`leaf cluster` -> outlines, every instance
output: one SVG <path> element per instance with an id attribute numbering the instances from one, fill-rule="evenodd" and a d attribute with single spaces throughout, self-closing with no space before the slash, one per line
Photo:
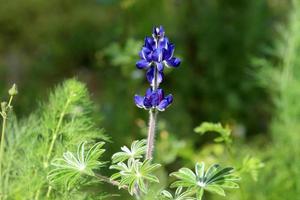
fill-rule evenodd
<path id="1" fill-rule="evenodd" d="M 109 169 L 114 169 L 118 171 L 118 172 L 112 175 L 110 179 L 119 181 L 119 188 L 127 188 L 130 194 L 138 196 L 142 194 L 146 194 L 148 190 L 147 188 L 147 184 L 152 183 L 158 183 L 159 181 L 157 177 L 152 173 L 161 166 L 158 164 L 152 164 L 150 159 L 145 159 L 143 162 L 142 159 L 145 153 L 146 147 L 146 143 L 145 139 L 140 141 L 134 141 L 132 144 L 130 149 L 125 146 L 121 148 L 122 151 L 114 154 L 112 157 L 112 161 L 114 164 Z"/>
<path id="2" fill-rule="evenodd" d="M 171 173 L 170 176 L 175 176 L 178 180 L 172 183 L 170 187 L 173 188 L 177 188 L 174 198 L 169 192 L 163 191 L 162 194 L 163 198 L 170 199 L 182 199 L 187 198 L 201 200 L 205 191 L 223 196 L 225 196 L 225 192 L 224 189 L 233 189 L 239 187 L 237 183 L 240 179 L 239 177 L 233 174 L 234 170 L 232 167 L 226 167 L 224 168 L 217 164 L 212 165 L 205 171 L 205 163 L 197 163 L 195 166 L 195 172 L 187 168 L 183 168 L 179 169 L 179 171 Z M 181 193 L 182 188 L 186 188 L 185 192 Z"/>

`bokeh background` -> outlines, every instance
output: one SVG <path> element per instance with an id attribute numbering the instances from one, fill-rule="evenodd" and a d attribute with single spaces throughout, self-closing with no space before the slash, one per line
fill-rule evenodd
<path id="1" fill-rule="evenodd" d="M 214 135 L 201 136 L 193 131 L 203 121 L 219 122 L 229 125 L 233 131 L 235 153 L 230 162 L 240 166 L 248 155 L 255 157 L 253 167 L 243 179 L 240 191 L 231 193 L 230 199 L 298 199 L 300 192 L 299 153 L 298 140 L 300 109 L 298 105 L 300 86 L 296 75 L 300 43 L 297 35 L 300 7 L 294 6 L 292 1 L 284 0 L 180 0 L 54 0 L 50 1 L 32 0 L 2 1 L 0 8 L 0 96 L 3 97 L 12 83 L 17 83 L 20 91 L 15 104 L 15 111 L 20 118 L 25 117 L 37 107 L 47 96 L 50 89 L 67 78 L 75 77 L 86 83 L 94 101 L 99 108 L 99 115 L 102 119 L 102 126 L 112 142 L 108 146 L 110 154 L 119 150 L 120 146 L 145 137 L 147 122 L 147 112 L 139 109 L 134 105 L 133 96 L 137 93 L 144 93 L 147 86 L 143 71 L 137 70 L 135 66 L 144 37 L 151 34 L 153 25 L 163 25 L 170 40 L 176 44 L 176 55 L 182 59 L 181 67 L 175 70 L 168 69 L 163 87 L 167 93 L 174 94 L 174 104 L 165 112 L 160 114 L 157 141 L 156 160 L 166 166 L 161 172 L 161 177 L 166 177 L 167 172 L 175 171 L 181 166 L 192 166 L 197 161 L 203 160 L 210 162 L 217 160 L 224 163 L 229 163 L 223 145 L 213 143 Z M 292 71 L 286 80 L 272 78 L 283 76 L 286 67 Z M 250 175 L 257 168 L 257 180 Z M 285 85 L 277 80 L 286 81 Z"/>

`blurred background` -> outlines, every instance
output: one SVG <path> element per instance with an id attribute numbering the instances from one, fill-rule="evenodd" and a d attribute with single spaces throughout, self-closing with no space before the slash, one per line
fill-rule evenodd
<path id="1" fill-rule="evenodd" d="M 32 0 L 2 1 L 0 8 L 0 96 L 3 97 L 12 83 L 17 83 L 20 91 L 16 101 L 15 110 L 19 117 L 26 117 L 42 101 L 47 97 L 49 91 L 57 84 L 68 78 L 75 77 L 86 83 L 94 101 L 99 108 L 99 114 L 102 118 L 102 126 L 112 142 L 108 146 L 109 154 L 118 151 L 121 145 L 130 144 L 133 139 L 145 138 L 148 115 L 146 111 L 138 109 L 133 102 L 134 93 L 143 94 L 148 85 L 143 71 L 136 69 L 135 64 L 145 36 L 150 36 L 154 25 L 163 25 L 169 38 L 176 46 L 175 55 L 182 59 L 182 65 L 176 70 L 168 69 L 163 86 L 166 92 L 174 94 L 174 104 L 159 116 L 159 126 L 157 139 L 156 160 L 166 166 L 160 173 L 162 178 L 167 177 L 167 173 L 176 170 L 182 166 L 190 166 L 199 161 L 233 163 L 237 166 L 242 165 L 253 166 L 246 174 L 241 184 L 241 190 L 230 194 L 230 199 L 298 199 L 300 192 L 299 159 L 299 134 L 300 110 L 298 103 L 300 87 L 298 80 L 297 73 L 300 41 L 299 31 L 300 11 L 297 1 L 281 0 L 146 0 L 54 0 L 50 1 Z M 232 130 L 233 144 L 233 156 L 229 159 L 224 146 L 213 142 L 214 134 L 202 136 L 194 132 L 194 128 L 204 121 L 218 122 L 229 125 Z"/>

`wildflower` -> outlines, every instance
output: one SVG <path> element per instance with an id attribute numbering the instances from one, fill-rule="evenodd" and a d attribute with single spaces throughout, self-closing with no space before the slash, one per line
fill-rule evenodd
<path id="1" fill-rule="evenodd" d="M 164 111 L 172 102 L 173 100 L 173 96 L 170 94 L 165 97 L 164 95 L 164 91 L 163 90 L 159 88 L 155 90 L 151 89 L 153 88 L 148 88 L 144 97 L 139 95 L 135 95 L 135 102 L 138 107 L 143 108 L 147 110 L 152 109 L 156 109 L 160 111 Z"/>
<path id="2" fill-rule="evenodd" d="M 171 67 L 178 67 L 181 63 L 180 59 L 173 56 L 174 55 L 175 45 L 169 42 L 169 39 L 165 35 L 164 29 L 161 25 L 160 27 L 154 27 L 153 30 L 152 37 L 146 37 L 142 49 L 139 53 L 140 59 L 136 64 L 138 69 L 147 69 L 147 78 L 150 83 L 152 83 L 155 76 L 155 72 L 154 68 L 158 69 L 157 70 L 158 76 L 163 77 L 164 66 Z"/>

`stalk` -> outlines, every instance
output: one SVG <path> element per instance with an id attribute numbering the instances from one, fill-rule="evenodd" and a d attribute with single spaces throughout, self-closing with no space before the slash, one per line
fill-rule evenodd
<path id="1" fill-rule="evenodd" d="M 149 114 L 149 118 L 148 133 L 147 144 L 146 155 L 146 159 L 152 159 L 153 157 L 153 152 L 155 140 L 156 123 L 158 111 L 154 108 L 155 109 L 150 109 Z M 158 80 L 157 82 L 158 73 L 157 66 L 155 66 L 154 71 L 154 82 L 152 86 L 152 90 L 154 91 L 158 89 Z"/>
<path id="2" fill-rule="evenodd" d="M 44 162 L 44 168 L 46 169 L 48 167 L 49 163 L 56 140 L 59 133 L 60 128 L 64 117 L 66 113 L 68 107 L 70 103 L 70 99 L 68 99 L 60 115 L 59 120 L 53 134 L 52 138 L 48 151 L 47 156 Z M 46 197 L 49 198 L 52 190 L 52 187 L 50 186 L 48 186 Z M 35 198 L 35 200 L 38 200 L 39 198 L 39 196 L 41 188 L 40 186 L 36 193 Z"/>
<path id="3" fill-rule="evenodd" d="M 97 173 L 95 173 L 95 177 L 99 179 L 101 181 L 105 182 L 114 186 L 119 186 L 120 183 L 117 181 L 111 180 L 110 178 Z M 124 186 L 120 188 L 124 189 L 128 189 L 128 187 L 126 186 Z"/>
<path id="4" fill-rule="evenodd" d="M 59 130 L 61 125 L 67 109 L 69 105 L 70 101 L 69 99 L 68 99 L 65 105 L 61 114 L 57 125 L 55 130 L 53 134 L 52 140 L 50 146 L 48 150 L 48 152 L 45 163 L 45 166 L 48 167 L 49 161 L 51 157 L 52 151 L 58 135 Z"/>
<path id="5" fill-rule="evenodd" d="M 153 152 L 155 140 L 156 122 L 158 112 L 155 110 L 151 109 L 149 112 L 149 124 L 148 131 L 147 146 L 146 155 L 146 159 L 152 159 L 153 157 Z"/>

